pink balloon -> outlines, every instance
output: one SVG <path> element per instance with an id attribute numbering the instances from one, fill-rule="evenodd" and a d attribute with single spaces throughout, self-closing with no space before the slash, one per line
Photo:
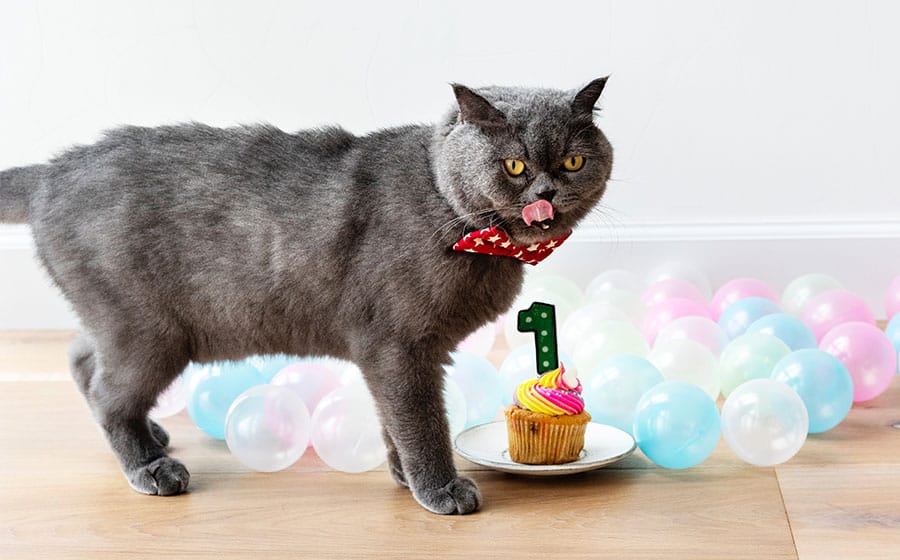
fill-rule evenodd
<path id="1" fill-rule="evenodd" d="M 892 344 L 885 334 L 878 328 L 866 322 L 848 322 L 836 326 L 825 335 L 820 344 L 820 349 L 838 358 L 849 370 L 853 383 L 854 389 L 853 402 L 860 402 L 875 398 L 887 389 L 895 374 L 897 357 Z"/>
<path id="2" fill-rule="evenodd" d="M 736 278 L 724 284 L 717 290 L 712 299 L 709 305 L 713 320 L 718 320 L 724 310 L 732 304 L 741 299 L 752 297 L 762 297 L 777 302 L 779 301 L 777 294 L 765 283 L 759 279 L 751 278 Z"/>
<path id="3" fill-rule="evenodd" d="M 801 319 L 809 325 L 818 340 L 821 341 L 828 331 L 840 324 L 850 322 L 863 322 L 874 326 L 876 322 L 873 312 L 860 297 L 850 291 L 842 290 L 829 290 L 814 297 L 806 304 L 801 312 Z"/>
<path id="4" fill-rule="evenodd" d="M 890 284 L 886 293 L 885 300 L 886 318 L 889 320 L 899 313 L 900 313 L 900 275 L 897 275 Z"/>
<path id="5" fill-rule="evenodd" d="M 706 304 L 706 299 L 697 287 L 685 280 L 674 278 L 668 278 L 654 283 L 644 291 L 641 297 L 642 302 L 648 307 L 651 307 L 669 299 L 676 298 L 681 298 L 693 300 L 701 303 Z"/>
<path id="6" fill-rule="evenodd" d="M 705 303 L 685 298 L 671 298 L 649 308 L 646 313 L 642 324 L 642 332 L 652 346 L 661 329 L 676 319 L 689 316 L 697 316 L 710 318 L 710 310 Z"/>

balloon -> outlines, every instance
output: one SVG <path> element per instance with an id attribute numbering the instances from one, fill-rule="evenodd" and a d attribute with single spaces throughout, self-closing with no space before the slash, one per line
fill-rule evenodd
<path id="1" fill-rule="evenodd" d="M 769 378 L 776 363 L 790 353 L 790 348 L 777 337 L 757 332 L 742 335 L 734 339 L 723 351 L 720 357 L 719 368 L 722 393 L 727 397 L 736 388 L 743 383 L 753 379 Z"/>
<path id="2" fill-rule="evenodd" d="M 642 294 L 641 299 L 646 307 L 651 307 L 672 298 L 682 298 L 696 301 L 705 305 L 707 302 L 700 290 L 688 281 L 674 278 L 667 279 L 658 281 L 648 287 Z"/>
<path id="3" fill-rule="evenodd" d="M 684 298 L 671 298 L 648 309 L 642 323 L 642 331 L 648 341 L 653 344 L 660 330 L 676 319 L 689 316 L 710 317 L 710 313 L 707 304 Z"/>
<path id="4" fill-rule="evenodd" d="M 614 307 L 622 312 L 632 322 L 639 323 L 643 318 L 646 311 L 646 307 L 641 300 L 639 294 L 629 291 L 618 289 L 611 289 L 594 294 L 590 302 L 591 303 Z"/>
<path id="5" fill-rule="evenodd" d="M 833 356 L 817 349 L 804 349 L 793 352 L 782 359 L 774 367 L 771 378 L 784 383 L 796 391 L 803 401 L 808 413 L 809 423 L 809 433 L 819 433 L 832 429 L 844 419 L 852 406 L 853 396 L 853 383 L 849 372 L 843 364 Z"/>
<path id="6" fill-rule="evenodd" d="M 892 381 L 897 368 L 897 355 L 888 337 L 877 327 L 865 322 L 848 322 L 836 326 L 823 337 L 820 343 L 820 349 L 836 357 L 847 367 L 853 380 L 854 390 L 853 402 L 861 402 L 875 398 L 886 390 Z"/>
<path id="7" fill-rule="evenodd" d="M 801 312 L 801 319 L 809 325 L 819 342 L 829 330 L 842 323 L 859 321 L 875 325 L 876 321 L 872 312 L 865 302 L 857 295 L 846 290 L 839 289 L 827 291 L 817 295 L 810 300 Z"/>
<path id="8" fill-rule="evenodd" d="M 605 321 L 598 324 L 590 335 L 575 347 L 573 357 L 575 365 L 580 372 L 590 372 L 604 359 L 617 354 L 631 354 L 639 356 L 646 356 L 649 352 L 650 348 L 640 331 L 633 324 L 619 321 Z"/>
<path id="9" fill-rule="evenodd" d="M 149 417 L 153 419 L 160 419 L 172 416 L 182 411 L 186 407 L 188 394 L 188 383 L 185 378 L 184 374 L 176 377 L 171 383 L 168 388 L 161 393 L 157 398 L 155 406 L 149 411 Z"/>
<path id="10" fill-rule="evenodd" d="M 493 348 L 496 337 L 494 324 L 489 322 L 477 329 L 461 342 L 457 348 L 458 351 L 466 351 L 481 356 L 487 356 L 491 349 Z"/>
<path id="11" fill-rule="evenodd" d="M 808 415 L 804 404 L 797 392 L 781 382 L 770 379 L 755 379 L 738 386 L 725 401 L 721 413 L 722 433 L 728 445 L 737 456 L 744 461 L 757 466 L 770 466 L 783 463 L 795 455 L 805 442 L 808 430 Z"/>
<path id="12" fill-rule="evenodd" d="M 667 262 L 654 269 L 648 276 L 648 284 L 652 284 L 659 281 L 674 278 L 687 281 L 697 287 L 706 300 L 712 295 L 710 282 L 708 278 L 702 271 L 695 267 L 685 263 L 677 262 Z"/>
<path id="13" fill-rule="evenodd" d="M 493 421 L 503 402 L 503 388 L 497 371 L 487 359 L 467 352 L 455 352 L 451 354 L 452 364 L 444 367 L 445 371 L 451 379 L 455 381 L 465 396 L 467 407 L 467 415 L 466 428 Z M 532 343 L 532 353 L 534 348 Z"/>
<path id="14" fill-rule="evenodd" d="M 695 341 L 705 345 L 717 358 L 728 343 L 729 339 L 719 324 L 707 317 L 689 316 L 676 319 L 660 330 L 655 341 L 655 346 L 667 341 L 687 339 Z"/>
<path id="15" fill-rule="evenodd" d="M 649 389 L 640 399 L 635 410 L 633 431 L 636 442 L 644 454 L 655 463 L 666 468 L 679 469 L 693 466 L 707 459 L 717 445 L 720 434 L 720 419 L 714 400 L 699 387 L 682 381 L 664 381 Z"/>
<path id="16" fill-rule="evenodd" d="M 810 299 L 815 296 L 826 291 L 837 289 L 842 289 L 843 285 L 836 279 L 825 274 L 814 273 L 801 276 L 795 279 L 788 284 L 783 293 L 781 298 L 781 302 L 786 312 L 793 315 L 800 315 L 803 309 Z"/>
<path id="17" fill-rule="evenodd" d="M 275 374 L 289 365 L 297 362 L 308 361 L 306 359 L 295 356 L 290 356 L 283 354 L 265 355 L 263 356 L 257 355 L 249 357 L 245 360 L 258 369 L 267 382 L 271 380 Z"/>
<path id="18" fill-rule="evenodd" d="M 518 385 L 537 376 L 537 367 L 534 343 L 519 346 L 510 351 L 501 365 L 498 372 L 502 388 L 501 401 L 503 405 L 512 404 L 515 391 Z M 559 351 L 559 361 L 564 364 L 568 370 L 578 373 L 574 361 L 566 352 Z M 586 380 L 582 379 L 583 385 Z"/>
<path id="19" fill-rule="evenodd" d="M 227 414 L 225 428 L 225 440 L 230 451 L 242 464 L 256 471 L 271 472 L 282 470 L 293 464 L 302 456 L 308 445 L 310 434 L 310 416 L 305 404 L 293 391 L 284 387 L 269 385 L 260 385 L 249 389 L 239 395 L 232 404 Z"/>
<path id="20" fill-rule="evenodd" d="M 817 348 L 818 344 L 815 336 L 809 326 L 797 317 L 782 313 L 774 313 L 760 318 L 755 321 L 747 328 L 746 332 L 759 332 L 776 336 L 788 345 L 793 351 L 811 348 Z"/>
<path id="21" fill-rule="evenodd" d="M 467 418 L 467 410 L 466 397 L 455 381 L 445 374 L 444 383 L 444 399 L 451 439 L 455 439 L 456 436 L 466 428 Z"/>
<path id="22" fill-rule="evenodd" d="M 627 270 L 616 269 L 602 272 L 593 279 L 588 285 L 585 291 L 585 298 L 590 301 L 598 293 L 615 289 L 629 291 L 635 293 L 641 293 L 644 288 L 644 281 L 636 274 Z"/>
<path id="23" fill-rule="evenodd" d="M 781 313 L 781 308 L 779 304 L 769 299 L 758 297 L 750 297 L 741 299 L 728 306 L 721 314 L 718 321 L 728 337 L 732 339 L 745 333 L 748 328 L 754 321 L 771 314 Z"/>
<path id="24" fill-rule="evenodd" d="M 617 308 L 608 304 L 592 303 L 581 307 L 572 313 L 564 323 L 559 333 L 559 345 L 561 349 L 572 350 L 593 331 L 595 327 L 605 320 L 630 321 L 629 317 Z"/>
<path id="25" fill-rule="evenodd" d="M 525 278 L 522 292 L 534 292 L 545 291 L 568 303 L 570 307 L 576 308 L 584 302 L 584 293 L 574 282 L 562 276 L 537 272 L 530 272 Z M 553 300 L 544 302 L 554 304 Z"/>
<path id="26" fill-rule="evenodd" d="M 900 354 L 900 314 L 895 314 L 888 324 L 885 330 L 886 335 L 893 345 L 896 353 Z M 898 373 L 900 373 L 900 363 L 898 363 Z"/>
<path id="27" fill-rule="evenodd" d="M 732 304 L 742 299 L 754 297 L 761 297 L 776 302 L 778 301 L 777 295 L 769 286 L 762 281 L 754 278 L 737 278 L 726 283 L 717 290 L 710 303 L 710 309 L 713 319 L 718 320 L 723 312 Z"/>
<path id="28" fill-rule="evenodd" d="M 554 305 L 555 309 L 556 325 L 562 325 L 575 310 L 581 305 L 583 298 L 578 290 L 578 298 L 572 289 L 579 290 L 571 282 L 560 277 L 544 276 L 534 276 L 531 285 L 527 285 L 513 303 L 505 317 L 504 331 L 507 342 L 511 348 L 534 340 L 533 334 L 518 332 L 518 311 L 529 308 L 535 302 L 541 302 Z M 549 279 L 556 279 L 561 282 L 559 286 L 545 285 Z"/>
<path id="29" fill-rule="evenodd" d="M 706 392 L 713 400 L 717 399 L 720 391 L 720 381 L 717 369 L 717 360 L 710 350 L 701 344 L 692 340 L 683 339 L 657 343 L 649 355 L 649 361 L 659 369 L 667 380 L 678 380 L 688 382 L 698 386 Z"/>
<path id="30" fill-rule="evenodd" d="M 322 399 L 312 415 L 311 422 L 312 426 L 311 437 L 312 445 L 321 460 L 332 468 L 343 472 L 356 473 L 372 470 L 381 464 L 386 460 L 386 449 L 382 436 L 382 429 L 373 398 L 362 384 L 352 384 L 334 391 Z"/>
<path id="31" fill-rule="evenodd" d="M 900 311 L 900 275 L 898 275 L 891 282 L 886 292 L 885 301 L 886 317 L 890 319 L 894 318 Z"/>
<path id="32" fill-rule="evenodd" d="M 322 361 L 302 361 L 288 365 L 273 376 L 270 382 L 271 385 L 285 387 L 293 391 L 304 403 L 308 410 L 314 410 L 322 398 L 342 385 L 337 372 Z"/>
<path id="33" fill-rule="evenodd" d="M 225 423 L 227 413 L 231 405 L 238 396 L 249 388 L 266 383 L 266 379 L 248 360 L 238 362 L 227 362 L 209 366 L 195 373 L 191 383 L 193 389 L 188 399 L 188 411 L 194 423 L 209 436 L 220 440 L 225 438 Z"/>
<path id="34" fill-rule="evenodd" d="M 632 355 L 622 354 L 602 360 L 583 384 L 583 396 L 586 408 L 592 417 L 593 422 L 615 426 L 633 435 L 635 408 L 642 395 L 653 386 L 664 381 L 663 374 L 647 359 Z"/>

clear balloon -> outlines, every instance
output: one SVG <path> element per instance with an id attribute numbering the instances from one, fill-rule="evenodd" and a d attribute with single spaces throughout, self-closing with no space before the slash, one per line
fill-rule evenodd
<path id="1" fill-rule="evenodd" d="M 651 363 L 663 374 L 666 380 L 678 380 L 691 383 L 703 389 L 713 400 L 717 399 L 720 391 L 720 380 L 717 369 L 717 360 L 710 350 L 701 344 L 692 340 L 683 339 L 663 342 L 655 345 L 648 358 Z"/>
<path id="2" fill-rule="evenodd" d="M 649 346 L 639 329 L 632 324 L 620 321 L 605 321 L 598 324 L 590 335 L 584 339 L 576 346 L 572 357 L 579 372 L 591 372 L 599 362 L 609 357 L 619 354 L 631 354 L 644 357 L 648 355 L 650 350 Z"/>
<path id="3" fill-rule="evenodd" d="M 714 401 L 708 394 L 695 385 L 681 381 L 665 381 L 650 388 L 641 398 L 636 406 L 633 433 L 636 441 L 642 452 L 655 463 L 666 468 L 676 469 L 687 468 L 698 464 L 707 459 L 717 445 L 720 434 L 720 417 Z"/>
<path id="4" fill-rule="evenodd" d="M 313 447 L 322 461 L 335 470 L 351 473 L 365 472 L 373 469 L 385 462 L 387 453 L 382 436 L 382 429 L 374 401 L 362 384 L 352 384 L 334 391 L 322 399 L 312 415 L 311 422 L 312 426 L 311 439 Z"/>
<path id="5" fill-rule="evenodd" d="M 859 402 L 870 400 L 882 394 L 893 380 L 897 366 L 897 355 L 888 337 L 877 327 L 865 322 L 848 322 L 836 326 L 823 337 L 820 343 L 820 349 L 838 358 L 847 368 L 853 380 L 854 390 L 853 402 Z"/>
<path id="6" fill-rule="evenodd" d="M 784 342 L 772 335 L 757 332 L 742 335 L 730 342 L 720 356 L 719 367 L 722 393 L 727 397 L 740 385 L 750 380 L 769 378 L 776 363 L 789 354 L 791 350 Z"/>
<path id="7" fill-rule="evenodd" d="M 894 347 L 896 353 L 900 354 L 900 314 L 895 314 L 892 319 L 888 323 L 885 332 L 886 335 Z M 898 366 L 897 370 L 900 374 L 900 359 L 898 359 Z"/>
<path id="8" fill-rule="evenodd" d="M 665 263 L 654 269 L 648 276 L 648 284 L 652 284 L 659 281 L 674 278 L 689 282 L 698 288 L 706 301 L 712 294 L 711 285 L 707 275 L 698 268 L 686 263 L 673 261 Z"/>
<path id="9" fill-rule="evenodd" d="M 265 384 L 266 380 L 257 368 L 245 360 L 240 362 L 225 362 L 202 368 L 194 373 L 190 383 L 192 390 L 189 396 L 187 408 L 193 422 L 208 435 L 220 440 L 225 438 L 225 423 L 227 412 L 234 401 L 241 393 L 254 386 Z"/>
<path id="10" fill-rule="evenodd" d="M 323 397 L 342 386 L 338 372 L 319 360 L 311 361 L 296 362 L 285 367 L 272 377 L 270 384 L 276 386 L 282 386 L 288 388 L 300 397 L 308 410 L 314 410 Z"/>
<path id="11" fill-rule="evenodd" d="M 638 294 L 644 291 L 645 285 L 643 280 L 635 273 L 627 270 L 617 269 L 605 271 L 596 276 L 588 285 L 585 291 L 585 298 L 589 300 L 593 299 L 598 293 L 615 289 L 629 291 Z"/>
<path id="12" fill-rule="evenodd" d="M 487 356 L 494 345 L 496 337 L 494 323 L 487 323 L 473 332 L 459 344 L 456 350 L 468 352 L 481 356 Z"/>
<path id="13" fill-rule="evenodd" d="M 807 303 L 815 296 L 826 291 L 838 289 L 842 289 L 843 285 L 836 279 L 826 274 L 814 273 L 810 273 L 799 277 L 791 281 L 787 286 L 781 296 L 781 303 L 787 313 L 794 315 L 799 315 Z"/>
<path id="14" fill-rule="evenodd" d="M 888 288 L 885 295 L 885 301 L 886 317 L 890 319 L 894 318 L 900 311 L 900 274 L 893 279 Z"/>
<path id="15" fill-rule="evenodd" d="M 840 423 L 848 413 L 853 403 L 853 383 L 849 372 L 842 362 L 833 356 L 817 349 L 803 349 L 791 353 L 776 364 L 770 378 L 784 383 L 796 391 L 803 401 L 808 413 L 809 423 L 809 433 L 820 433 L 831 429 Z"/>
<path id="16" fill-rule="evenodd" d="M 467 408 L 466 397 L 455 381 L 450 377 L 445 375 L 444 384 L 444 398 L 451 438 L 453 439 L 466 428 L 467 418 Z"/>
<path id="17" fill-rule="evenodd" d="M 509 352 L 499 368 L 498 375 L 500 379 L 502 389 L 501 396 L 502 405 L 512 404 L 515 391 L 520 384 L 537 376 L 537 368 L 534 342 L 528 344 L 524 344 L 515 348 Z M 559 357 L 560 362 L 565 365 L 567 370 L 571 370 L 580 376 L 579 371 L 571 357 L 560 350 Z M 584 377 L 581 383 L 585 383 Z"/>
<path id="18" fill-rule="evenodd" d="M 631 355 L 623 354 L 608 358 L 600 363 L 583 384 L 583 396 L 587 411 L 591 414 L 593 422 L 615 426 L 633 435 L 634 414 L 637 403 L 646 391 L 664 380 L 663 374 L 647 359 Z"/>
<path id="19" fill-rule="evenodd" d="M 680 298 L 693 300 L 706 305 L 707 301 L 699 289 L 688 281 L 676 278 L 671 278 L 658 281 L 650 285 L 642 294 L 641 299 L 646 307 L 651 307 L 672 298 Z"/>
<path id="20" fill-rule="evenodd" d="M 707 317 L 690 316 L 677 319 L 668 324 L 660 330 L 655 341 L 656 345 L 667 341 L 688 339 L 704 344 L 717 358 L 728 343 L 729 339 L 719 324 Z"/>
<path id="21" fill-rule="evenodd" d="M 774 291 L 764 282 L 758 279 L 752 278 L 736 278 L 726 283 L 717 290 L 710 303 L 710 309 L 713 319 L 718 320 L 724 311 L 732 304 L 742 299 L 754 297 L 761 297 L 772 301 L 777 302 L 778 298 Z"/>
<path id="22" fill-rule="evenodd" d="M 167 389 L 162 392 L 157 398 L 155 406 L 149 411 L 149 417 L 153 419 L 160 419 L 172 416 L 184 410 L 187 404 L 188 390 L 188 383 L 185 378 L 184 374 L 176 377 L 172 382 Z"/>
<path id="23" fill-rule="evenodd" d="M 782 309 L 777 302 L 762 297 L 750 297 L 736 301 L 726 308 L 721 314 L 718 321 L 723 330 L 729 338 L 733 339 L 745 333 L 750 325 L 757 320 L 771 314 L 781 313 Z"/>
<path id="24" fill-rule="evenodd" d="M 585 338 L 602 322 L 607 320 L 630 321 L 629 317 L 623 312 L 614 306 L 605 304 L 592 303 L 581 307 L 571 314 L 563 325 L 559 333 L 559 348 L 569 351 L 573 350 Z"/>
<path id="25" fill-rule="evenodd" d="M 444 367 L 447 374 L 459 387 L 465 396 L 467 407 L 467 415 L 466 428 L 493 421 L 503 403 L 503 389 L 498 372 L 488 360 L 480 356 L 465 352 L 455 352 L 451 354 L 452 364 Z M 532 342 L 532 353 L 534 347 Z"/>
<path id="26" fill-rule="evenodd" d="M 584 303 L 584 293 L 574 282 L 562 276 L 537 272 L 530 272 L 525 276 L 522 292 L 538 292 L 543 291 L 554 295 L 558 300 L 563 300 L 572 308 L 576 308 Z M 552 300 L 545 303 L 554 303 Z"/>
<path id="27" fill-rule="evenodd" d="M 260 385 L 249 389 L 237 397 L 227 413 L 225 429 L 225 440 L 230 451 L 242 464 L 256 471 L 271 472 L 282 470 L 294 464 L 303 454 L 308 446 L 310 435 L 310 415 L 303 401 L 290 389 L 272 385 Z"/>
<path id="28" fill-rule="evenodd" d="M 743 461 L 759 466 L 771 466 L 783 463 L 795 455 L 805 442 L 808 430 L 808 414 L 802 399 L 794 390 L 781 382 L 770 379 L 753 379 L 736 388 L 725 401 L 721 413 L 722 433 L 731 450 Z"/>
<path id="29" fill-rule="evenodd" d="M 626 316 L 629 321 L 639 324 L 643 319 L 646 312 L 646 307 L 641 300 L 640 295 L 634 292 L 618 289 L 612 289 L 595 293 L 591 298 L 590 303 L 612 307 L 618 309 Z"/>
<path id="30" fill-rule="evenodd" d="M 708 306 L 704 303 L 683 298 L 671 298 L 648 309 L 642 322 L 642 331 L 648 341 L 653 344 L 660 330 L 672 322 L 680 318 L 689 316 L 710 317 Z"/>
<path id="31" fill-rule="evenodd" d="M 824 292 L 812 298 L 803 309 L 800 317 L 811 329 L 820 342 L 827 332 L 839 324 L 849 322 L 863 322 L 875 325 L 876 321 L 873 313 L 864 300 L 852 292 L 843 289 Z"/>
<path id="32" fill-rule="evenodd" d="M 746 332 L 758 332 L 775 336 L 782 340 L 792 351 L 819 347 L 816 338 L 809 326 L 797 317 L 783 313 L 774 313 L 760 318 L 755 321 L 747 328 Z"/>

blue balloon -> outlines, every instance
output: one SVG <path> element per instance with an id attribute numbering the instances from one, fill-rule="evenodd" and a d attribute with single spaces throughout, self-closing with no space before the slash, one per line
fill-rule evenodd
<path id="1" fill-rule="evenodd" d="M 646 391 L 665 380 L 663 374 L 647 359 L 633 355 L 622 354 L 610 357 L 600 362 L 592 372 L 585 378 L 582 395 L 593 422 L 614 426 L 633 435 L 635 409 L 638 402 Z"/>
<path id="2" fill-rule="evenodd" d="M 885 333 L 891 341 L 895 349 L 896 353 L 900 354 L 900 313 L 894 315 L 892 319 L 888 323 Z M 897 373 L 900 373 L 900 363 L 898 363 Z"/>
<path id="3" fill-rule="evenodd" d="M 257 368 L 247 360 L 239 362 L 226 362 L 203 367 L 194 372 L 190 383 L 191 389 L 187 406 L 189 414 L 196 426 L 215 439 L 225 439 L 225 422 L 228 410 L 236 398 L 246 390 L 254 386 L 265 384 L 266 380 Z"/>
<path id="4" fill-rule="evenodd" d="M 445 371 L 457 384 L 466 398 L 467 419 L 466 428 L 493 421 L 502 405 L 502 384 L 497 370 L 487 359 L 475 354 L 464 351 L 459 351 L 451 354 L 453 363 L 445 367 Z"/>
<path id="5" fill-rule="evenodd" d="M 748 327 L 746 332 L 760 332 L 773 335 L 782 340 L 792 351 L 818 348 L 818 342 L 812 330 L 807 324 L 797 317 L 782 313 L 776 313 L 760 317 Z"/>
<path id="6" fill-rule="evenodd" d="M 772 379 L 785 383 L 797 392 L 806 406 L 809 419 L 808 433 L 819 433 L 829 430 L 839 424 L 848 414 L 853 402 L 853 383 L 849 371 L 839 359 L 829 353 L 816 349 L 804 349 L 789 354 L 776 363 L 771 375 Z"/>
<path id="7" fill-rule="evenodd" d="M 720 316 L 718 322 L 729 338 L 733 339 L 745 333 L 750 325 L 758 319 L 770 314 L 783 313 L 780 304 L 765 298 L 757 297 L 751 297 L 739 300 L 727 307 Z"/>
<path id="8" fill-rule="evenodd" d="M 649 389 L 641 398 L 636 407 L 633 430 L 636 442 L 644 454 L 655 463 L 666 468 L 677 469 L 687 468 L 698 464 L 707 459 L 718 444 L 721 430 L 719 412 L 713 399 L 703 390 L 697 386 L 683 381 L 665 381 Z"/>

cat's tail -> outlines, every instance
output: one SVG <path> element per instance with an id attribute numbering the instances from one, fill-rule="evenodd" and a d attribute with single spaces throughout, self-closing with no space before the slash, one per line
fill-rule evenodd
<path id="1" fill-rule="evenodd" d="M 34 192 L 39 188 L 46 165 L 35 165 L 34 166 L 20 167 L 13 168 L 0 172 L 0 223 L 28 223 L 30 201 Z"/>

